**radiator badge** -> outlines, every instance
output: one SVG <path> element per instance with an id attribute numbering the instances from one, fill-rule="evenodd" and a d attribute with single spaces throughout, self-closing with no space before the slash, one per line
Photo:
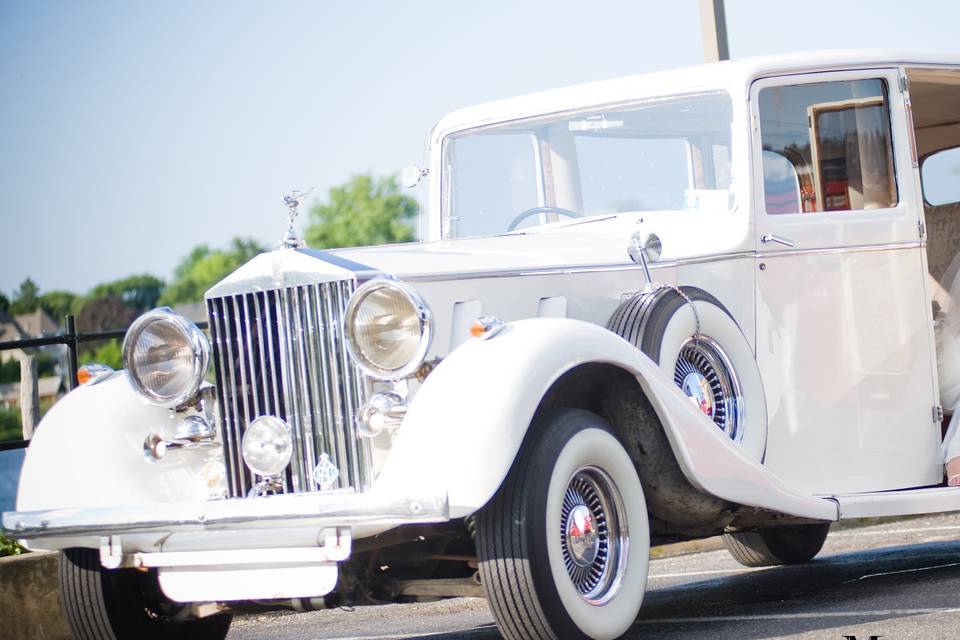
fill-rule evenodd
<path id="1" fill-rule="evenodd" d="M 313 473 L 313 478 L 319 486 L 320 490 L 326 491 L 334 488 L 340 475 L 338 468 L 330 461 L 328 454 L 322 453 L 319 461 Z"/>

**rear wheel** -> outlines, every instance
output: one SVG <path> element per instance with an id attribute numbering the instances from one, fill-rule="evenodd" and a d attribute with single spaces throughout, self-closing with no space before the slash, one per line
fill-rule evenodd
<path id="1" fill-rule="evenodd" d="M 626 632 L 637 616 L 645 588 L 649 554 L 649 527 L 643 491 L 634 464 L 607 424 L 595 414 L 575 409 L 548 410 L 531 427 L 531 436 L 496 496 L 477 515 L 477 540 L 481 579 L 500 631 L 507 639 L 616 638 Z"/>
<path id="2" fill-rule="evenodd" d="M 222 614 L 196 619 L 178 619 L 183 607 L 166 599 L 161 592 L 154 574 L 129 569 L 117 570 L 106 570 L 100 565 L 98 551 L 82 548 L 75 548 L 61 552 L 59 564 L 61 600 L 65 615 L 77 640 L 124 640 L 128 638 L 142 640 L 164 640 L 168 639 L 195 640 L 221 640 L 226 637 L 231 621 L 231 615 Z"/>
<path id="3" fill-rule="evenodd" d="M 740 564 L 750 567 L 756 567 L 803 563 L 812 560 L 822 548 L 829 530 L 830 523 L 819 523 L 765 528 L 749 531 L 724 533 L 724 543 L 729 552 Z"/>

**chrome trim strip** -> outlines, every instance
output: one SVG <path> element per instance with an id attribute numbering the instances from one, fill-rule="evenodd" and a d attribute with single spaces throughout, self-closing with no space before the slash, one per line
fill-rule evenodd
<path id="1" fill-rule="evenodd" d="M 905 243 L 893 243 L 873 245 L 848 246 L 814 249 L 804 249 L 800 248 L 766 252 L 758 252 L 755 256 L 759 259 L 766 259 L 785 256 L 854 253 L 901 250 L 922 248 L 926 246 L 925 242 L 916 241 Z"/>
<path id="2" fill-rule="evenodd" d="M 785 249 L 781 251 L 763 252 L 746 251 L 711 255 L 650 263 L 649 268 L 653 270 L 742 259 L 763 259 L 780 256 L 870 252 L 875 251 L 913 249 L 925 247 L 927 243 L 916 241 L 907 243 L 894 243 L 871 245 L 848 246 L 814 249 Z M 632 263 L 616 263 L 603 265 L 569 266 L 490 271 L 486 272 L 462 272 L 433 274 L 425 273 L 396 276 L 403 282 L 439 282 L 444 281 L 512 277 L 538 276 L 630 271 L 643 271 L 643 266 Z"/>
<path id="3" fill-rule="evenodd" d="M 151 532 L 176 532 L 213 530 L 231 526 L 239 526 L 251 529 L 270 529 L 285 525 L 310 526 L 318 528 L 330 526 L 395 525 L 417 522 L 445 522 L 450 520 L 448 498 L 445 493 L 404 497 L 380 496 L 371 493 L 356 494 L 341 491 L 329 493 L 286 494 L 247 500 L 228 500 L 204 502 L 183 502 L 128 506 L 10 512 L 3 513 L 2 528 L 9 536 L 31 540 L 43 538 L 88 535 L 104 536 Z"/>

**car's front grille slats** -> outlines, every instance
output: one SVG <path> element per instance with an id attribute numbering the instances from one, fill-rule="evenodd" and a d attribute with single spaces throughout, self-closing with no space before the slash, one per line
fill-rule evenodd
<path id="1" fill-rule="evenodd" d="M 371 457 L 367 444 L 356 434 L 355 417 L 363 396 L 363 380 L 357 367 L 348 357 L 341 326 L 344 309 L 356 283 L 345 281 L 242 294 L 207 300 L 214 349 L 214 361 L 220 410 L 220 425 L 230 496 L 246 496 L 260 479 L 248 471 L 242 460 L 241 443 L 246 426 L 260 415 L 276 415 L 291 425 L 295 451 L 283 481 L 285 491 L 304 492 L 319 489 L 313 473 L 325 453 L 341 474 L 334 488 L 367 489 L 371 482 Z"/>

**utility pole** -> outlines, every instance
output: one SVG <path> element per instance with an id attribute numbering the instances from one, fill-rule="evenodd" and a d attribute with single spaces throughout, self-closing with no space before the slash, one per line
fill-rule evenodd
<path id="1" fill-rule="evenodd" d="M 699 0 L 701 24 L 702 39 L 705 62 L 715 62 L 729 59 L 729 52 L 725 19 L 724 0 Z"/>

